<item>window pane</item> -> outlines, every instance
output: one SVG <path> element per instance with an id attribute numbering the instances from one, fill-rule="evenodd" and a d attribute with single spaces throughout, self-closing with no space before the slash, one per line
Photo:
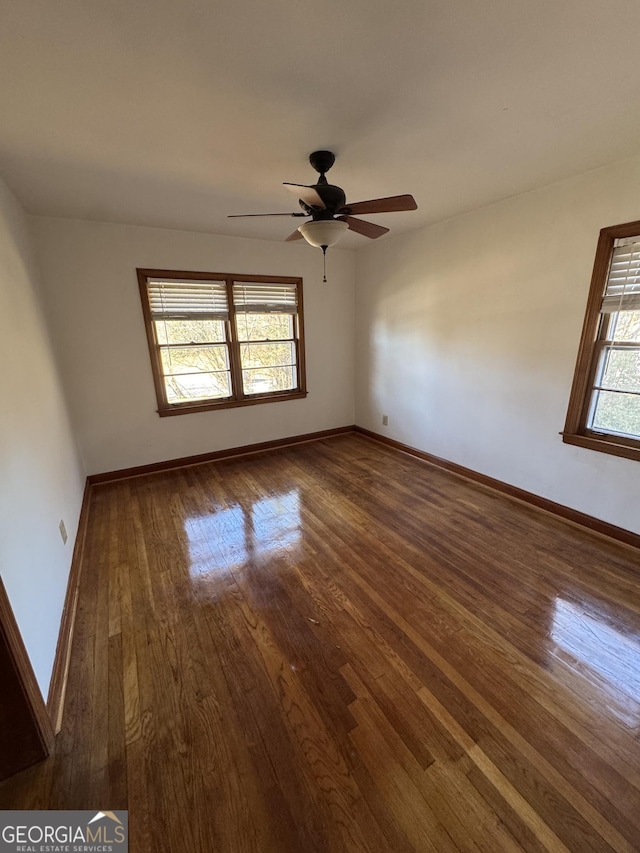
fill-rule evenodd
<path id="1" fill-rule="evenodd" d="M 620 348 L 608 348 L 604 372 L 599 384 L 604 387 L 628 391 L 640 391 L 640 349 Z"/>
<path id="2" fill-rule="evenodd" d="M 618 341 L 636 341 L 640 342 L 640 311 L 624 311 L 613 315 L 613 325 L 610 334 L 611 339 Z"/>
<path id="3" fill-rule="evenodd" d="M 161 356 L 163 372 L 166 375 L 218 371 L 226 371 L 229 367 L 227 346 L 197 347 L 184 348 L 180 347 L 161 349 Z"/>
<path id="4" fill-rule="evenodd" d="M 243 344 L 240 346 L 242 367 L 247 368 L 290 366 L 295 364 L 295 347 L 293 343 L 260 343 L 258 344 Z"/>
<path id="5" fill-rule="evenodd" d="M 159 344 L 196 343 L 225 342 L 225 330 L 223 321 L 217 320 L 155 320 L 156 338 Z"/>
<path id="6" fill-rule="evenodd" d="M 296 388 L 296 379 L 294 367 L 275 367 L 273 368 L 262 368 L 243 370 L 243 385 L 245 394 L 253 394 L 272 393 L 280 391 L 293 390 Z"/>
<path id="7" fill-rule="evenodd" d="M 595 409 L 591 428 L 605 432 L 617 432 L 633 437 L 640 437 L 640 395 L 603 391 L 595 392 L 597 396 L 595 404 Z"/>
<path id="8" fill-rule="evenodd" d="M 260 340 L 283 340 L 293 338 L 293 317 L 289 314 L 246 314 L 238 313 L 236 317 L 236 321 L 239 341 Z"/>
<path id="9" fill-rule="evenodd" d="M 231 397 L 230 375 L 228 371 L 214 373 L 197 373 L 169 376 L 165 377 L 165 384 L 167 395 L 167 399 L 170 404 L 193 401 Z"/>

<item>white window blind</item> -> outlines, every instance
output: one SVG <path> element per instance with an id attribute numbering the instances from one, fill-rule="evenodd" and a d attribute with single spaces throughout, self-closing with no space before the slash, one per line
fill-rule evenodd
<path id="1" fill-rule="evenodd" d="M 227 320 L 229 315 L 225 282 L 215 281 L 153 279 L 148 281 L 148 296 L 152 320 L 171 319 Z"/>
<path id="2" fill-rule="evenodd" d="M 276 313 L 297 314 L 298 308 L 298 296 L 296 284 L 233 282 L 233 299 L 236 312 L 241 313 L 256 313 L 263 314 Z"/>
<path id="3" fill-rule="evenodd" d="M 636 237 L 616 240 L 613 251 L 609 273 L 601 310 L 604 313 L 611 313 L 621 311 L 635 311 L 640 310 L 640 238 Z"/>

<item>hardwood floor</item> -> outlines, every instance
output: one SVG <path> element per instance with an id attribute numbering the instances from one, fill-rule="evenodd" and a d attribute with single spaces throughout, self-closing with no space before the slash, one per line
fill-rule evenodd
<path id="1" fill-rule="evenodd" d="M 1 808 L 129 808 L 131 851 L 275 851 L 373 851 L 640 851 L 640 562 L 638 552 L 606 541 L 360 436 L 347 436 L 94 487 L 63 727 L 52 758 L 0 785 Z"/>

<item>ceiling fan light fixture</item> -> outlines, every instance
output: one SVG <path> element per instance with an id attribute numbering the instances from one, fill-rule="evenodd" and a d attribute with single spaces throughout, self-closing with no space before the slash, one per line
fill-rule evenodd
<path id="1" fill-rule="evenodd" d="M 349 228 L 347 222 L 339 220 L 332 219 L 330 220 L 319 220 L 306 222 L 299 227 L 298 230 L 309 244 L 314 247 L 325 249 L 335 245 Z"/>

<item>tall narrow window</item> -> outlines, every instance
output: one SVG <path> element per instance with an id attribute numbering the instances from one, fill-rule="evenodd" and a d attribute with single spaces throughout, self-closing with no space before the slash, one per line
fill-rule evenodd
<path id="1" fill-rule="evenodd" d="M 138 278 L 160 416 L 295 398 L 305 397 L 302 302 L 302 279 L 288 277 L 236 276 L 228 274 L 186 273 L 138 269 Z"/>
<path id="2" fill-rule="evenodd" d="M 563 435 L 566 442 L 640 460 L 640 222 L 602 229 L 597 250 L 592 283 L 565 429 Z"/>
<path id="3" fill-rule="evenodd" d="M 243 390 L 245 394 L 255 394 L 274 393 L 293 390 L 297 387 L 298 339 L 296 334 L 297 300 L 297 285 L 269 285 L 247 282 L 233 282 L 233 301 L 235 309 L 235 324 L 239 343 Z"/>

